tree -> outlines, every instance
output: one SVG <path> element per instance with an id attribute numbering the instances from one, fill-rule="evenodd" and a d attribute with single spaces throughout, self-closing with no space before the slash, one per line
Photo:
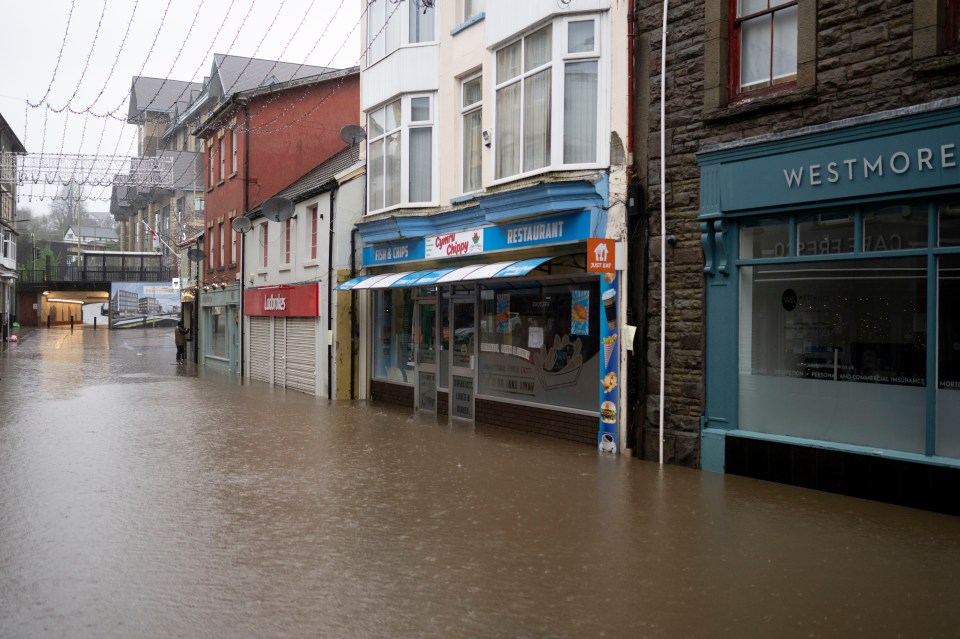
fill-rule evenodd
<path id="1" fill-rule="evenodd" d="M 83 200 L 82 188 L 72 181 L 65 185 L 61 186 L 56 197 L 51 204 L 48 220 L 48 229 L 61 237 L 66 231 L 68 227 L 77 225 L 78 213 L 78 207 L 81 221 L 88 217 L 86 204 Z"/>

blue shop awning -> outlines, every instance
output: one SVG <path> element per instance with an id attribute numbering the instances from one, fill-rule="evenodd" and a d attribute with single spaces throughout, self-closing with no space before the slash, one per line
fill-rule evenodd
<path id="1" fill-rule="evenodd" d="M 373 275 L 367 275 L 351 279 L 337 286 L 335 290 L 374 289 L 423 286 L 452 283 L 526 276 L 535 269 L 550 261 L 553 257 L 540 257 L 517 261 L 513 260 L 487 264 L 476 264 L 459 267 Z"/>

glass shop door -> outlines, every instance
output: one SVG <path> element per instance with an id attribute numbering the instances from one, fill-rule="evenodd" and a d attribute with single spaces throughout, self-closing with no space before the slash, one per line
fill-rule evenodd
<path id="1" fill-rule="evenodd" d="M 422 300 L 416 302 L 416 325 L 415 335 L 416 339 L 415 350 L 416 354 L 415 387 L 416 406 L 419 411 L 437 412 L 437 305 L 435 300 Z"/>
<path id="2" fill-rule="evenodd" d="M 452 298 L 451 318 L 452 330 L 448 340 L 451 354 L 449 387 L 449 415 L 454 418 L 474 421 L 474 394 L 477 356 L 476 347 L 476 301 L 473 297 L 462 299 Z"/>

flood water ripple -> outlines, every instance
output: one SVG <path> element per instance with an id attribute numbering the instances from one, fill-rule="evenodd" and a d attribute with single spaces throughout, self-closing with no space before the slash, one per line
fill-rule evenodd
<path id="1" fill-rule="evenodd" d="M 500 429 L 453 424 L 379 403 L 329 401 L 173 364 L 173 339 L 163 331 L 36 330 L 0 354 L 0 630 L 2 638 L 336 637 L 960 637 L 960 518 L 745 479 L 596 454 L 592 448 Z"/>

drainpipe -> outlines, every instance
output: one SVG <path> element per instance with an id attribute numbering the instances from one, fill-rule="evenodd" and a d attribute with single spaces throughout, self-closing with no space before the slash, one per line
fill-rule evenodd
<path id="1" fill-rule="evenodd" d="M 243 318 L 244 306 L 244 290 L 245 286 L 244 277 L 245 233 L 241 233 L 240 250 L 241 254 L 240 261 L 239 338 L 238 368 L 241 384 L 243 383 L 244 371 L 244 322 Z M 243 104 L 245 118 L 244 119 L 244 170 L 243 215 L 247 215 L 249 204 L 249 176 L 250 140 L 250 116 L 248 102 L 244 99 Z"/>
<path id="2" fill-rule="evenodd" d="M 356 339 L 358 331 L 356 315 L 356 297 L 355 293 L 351 288 L 350 293 L 351 300 L 350 305 L 350 323 L 351 327 L 350 332 L 351 341 L 350 358 L 350 400 L 354 400 L 356 396 L 355 380 L 356 370 L 356 360 L 355 351 L 358 340 Z M 355 258 L 356 248 L 356 239 L 357 229 L 354 227 L 351 232 L 350 265 L 350 279 L 356 278 Z"/>
<path id="3" fill-rule="evenodd" d="M 668 10 L 669 0 L 663 0 L 660 88 L 660 196 L 661 220 L 660 251 L 661 259 L 660 272 L 661 302 L 660 335 L 659 422 L 659 465 L 663 466 L 665 387 L 665 341 L 666 329 L 665 325 L 666 315 L 666 206 L 666 185 L 665 168 L 666 164 L 665 149 L 665 98 L 666 88 L 665 83 L 666 69 Z"/>
<path id="4" fill-rule="evenodd" d="M 332 391 L 332 371 L 333 367 L 332 338 L 334 328 L 333 324 L 332 311 L 333 306 L 332 302 L 334 273 L 334 262 L 333 257 L 335 233 L 334 225 L 335 213 L 335 205 L 338 188 L 335 184 L 331 190 L 329 196 L 329 218 L 328 222 L 329 232 L 328 248 L 327 305 L 328 330 L 327 341 L 327 388 L 328 400 L 333 400 Z"/>

